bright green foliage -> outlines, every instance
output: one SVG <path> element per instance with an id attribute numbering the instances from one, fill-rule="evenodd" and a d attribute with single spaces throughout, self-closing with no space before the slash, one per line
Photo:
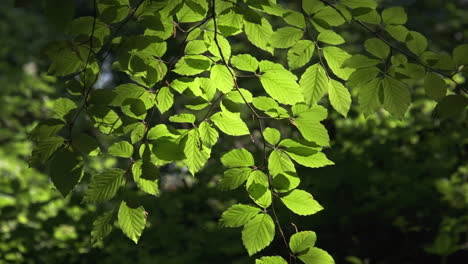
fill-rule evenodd
<path id="1" fill-rule="evenodd" d="M 281 198 L 286 207 L 287 207 L 293 212 L 299 215 L 310 215 L 322 210 L 323 208 L 317 201 L 313 199 L 312 195 L 305 191 L 296 189 L 287 194 Z"/>
<path id="2" fill-rule="evenodd" d="M 262 257 L 261 259 L 257 259 L 255 263 L 256 264 L 287 264 L 286 260 L 279 256 L 273 256 L 271 257 Z"/>
<path id="3" fill-rule="evenodd" d="M 289 247 L 290 247 L 292 252 L 297 254 L 314 246 L 317 239 L 315 232 L 311 231 L 303 231 L 295 234 L 291 236 L 289 243 Z"/>
<path id="4" fill-rule="evenodd" d="M 267 214 L 261 214 L 257 215 L 245 225 L 242 231 L 242 240 L 245 247 L 247 251 L 250 256 L 261 250 L 270 244 L 273 240 L 275 233 L 275 226 L 272 218 Z"/>
<path id="5" fill-rule="evenodd" d="M 120 227 L 124 233 L 129 238 L 136 243 L 137 243 L 145 226 L 147 217 L 144 208 L 140 206 L 140 207 L 135 208 L 128 206 L 126 202 L 122 201 L 119 208 L 118 215 L 118 222 Z"/>
<path id="6" fill-rule="evenodd" d="M 232 206 L 222 214 L 221 218 L 221 222 L 223 226 L 230 227 L 239 227 L 244 225 L 261 212 L 261 210 L 257 207 L 241 204 L 237 204 Z"/>
<path id="7" fill-rule="evenodd" d="M 109 147 L 108 151 L 110 155 L 117 157 L 128 158 L 132 156 L 133 152 L 133 147 L 129 142 L 123 141 L 121 142 L 119 142 L 115 143 Z"/>
<path id="8" fill-rule="evenodd" d="M 123 182 L 124 171 L 119 169 L 108 169 L 108 170 L 93 176 L 86 193 L 84 199 L 85 202 L 91 202 L 109 200 L 113 198 L 116 194 L 118 190 L 121 186 Z"/>
<path id="9" fill-rule="evenodd" d="M 299 259 L 305 263 L 306 264 L 333 264 L 335 263 L 332 257 L 325 251 L 321 249 L 314 247 L 308 249 L 307 253 L 304 254 L 299 256 Z"/>
<path id="10" fill-rule="evenodd" d="M 146 212 L 137 202 L 127 205 L 128 196 L 121 194 L 119 189 L 155 196 L 164 195 L 159 183 L 166 173 L 168 165 L 182 175 L 186 169 L 194 176 L 208 163 L 211 156 L 218 158 L 219 148 L 227 151 L 220 159 L 226 169 L 216 185 L 218 190 L 233 190 L 245 185 L 245 191 L 256 205 L 235 204 L 222 214 L 221 221 L 225 227 L 243 227 L 242 240 L 249 256 L 259 252 L 273 241 L 275 234 L 275 202 L 280 200 L 292 212 L 299 215 L 311 215 L 323 209 L 309 192 L 298 189 L 302 176 L 297 173 L 295 163 L 313 169 L 333 164 L 322 151 L 331 144 L 328 132 L 322 122 L 328 117 L 328 101 L 321 99 L 327 94 L 332 109 L 345 117 L 352 111 L 352 95 L 357 96 L 362 114 L 368 117 L 382 108 L 401 119 L 410 107 L 413 88 L 424 78 L 427 96 L 439 102 L 435 110 L 442 117 L 460 116 L 468 104 L 465 95 L 455 94 L 463 88 L 449 89 L 443 80 L 459 79 L 457 66 L 468 64 L 466 45 L 455 47 L 453 57 L 427 51 L 427 39 L 421 34 L 406 28 L 407 16 L 402 7 L 391 7 L 380 12 L 374 0 L 350 0 L 334 1 L 303 0 L 301 10 L 293 10 L 274 1 L 244 1 L 237 4 L 223 0 L 149 1 L 106 0 L 97 2 L 97 17 L 77 17 L 66 26 L 67 41 L 51 42 L 44 52 L 50 60 L 49 73 L 64 78 L 69 95 L 54 101 L 54 113 L 49 120 L 40 123 L 30 135 L 35 144 L 31 159 L 32 166 L 47 167 L 55 187 L 65 196 L 81 181 L 88 156 L 97 157 L 107 154 L 119 158 L 117 164 L 102 166 L 98 173 L 93 173 L 83 200 L 87 202 L 101 202 L 115 199 L 121 206 L 117 209 L 112 201 L 113 210 L 96 219 L 92 233 L 93 243 L 98 243 L 111 232 L 116 212 L 120 229 L 136 244 L 146 224 Z M 312 231 L 301 231 L 290 238 L 290 252 L 307 264 L 335 263 L 325 251 L 314 247 L 316 236 Z M 359 48 L 344 47 L 348 36 L 340 31 L 340 26 L 353 23 L 374 34 Z M 94 85 L 100 78 L 101 68 L 107 58 L 112 59 L 112 69 L 120 76 L 117 87 L 98 89 Z M 257 258 L 256 263 L 272 264 L 287 263 L 280 256 Z M 124 34 L 118 31 L 133 19 L 135 29 Z M 249 151 L 257 148 L 263 151 L 263 159 L 255 159 Z M 245 148 L 232 149 L 231 138 Z M 365 50 L 367 54 L 350 54 L 351 50 Z M 290 125 L 278 130 L 280 122 Z M 394 45 L 398 40 L 403 48 Z M 77 127 L 82 122 L 87 128 Z"/>

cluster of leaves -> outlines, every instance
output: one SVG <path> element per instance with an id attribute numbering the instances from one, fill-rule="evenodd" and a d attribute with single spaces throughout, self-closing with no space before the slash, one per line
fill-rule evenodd
<path id="1" fill-rule="evenodd" d="M 212 147 L 228 136 L 244 137 L 250 135 L 253 141 L 262 141 L 263 155 L 257 161 L 246 148 L 233 149 L 219 158 L 227 169 L 218 185 L 221 190 L 233 190 L 243 185 L 254 204 L 236 204 L 223 213 L 221 220 L 226 227 L 243 227 L 242 239 L 249 255 L 259 252 L 272 242 L 277 229 L 291 257 L 298 258 L 305 263 L 333 263 L 331 256 L 314 246 L 316 238 L 312 231 L 297 232 L 287 240 L 275 211 L 275 198 L 297 215 L 311 215 L 323 209 L 310 193 L 298 188 L 300 181 L 294 162 L 306 167 L 317 168 L 333 164 L 322 151 L 330 142 L 327 130 L 321 122 L 327 118 L 328 110 L 319 104 L 327 93 L 330 104 L 341 115 L 346 116 L 351 106 L 350 88 L 357 92 L 361 111 L 368 116 L 382 107 L 395 116 L 402 117 L 410 104 L 410 86 L 424 78 L 427 96 L 439 101 L 438 113 L 444 116 L 458 115 L 464 112 L 468 101 L 454 77 L 468 62 L 468 44 L 454 48 L 453 56 L 426 51 L 427 39 L 419 33 L 405 28 L 406 14 L 402 8 L 396 7 L 377 12 L 375 1 L 342 0 L 338 3 L 314 0 L 303 1 L 299 10 L 285 8 L 274 1 L 180 0 L 153 1 L 103 0 L 93 2 L 94 16 L 76 18 L 67 25 L 67 38 L 49 44 L 46 53 L 50 60 L 49 73 L 64 78 L 69 95 L 55 100 L 53 117 L 40 123 L 30 136 L 36 143 L 30 160 L 33 166 L 46 166 L 56 189 L 66 197 L 83 178 L 86 159 L 90 156 L 111 156 L 121 159 L 126 166 L 122 168 L 107 168 L 91 177 L 83 202 L 90 203 L 117 200 L 121 205 L 95 219 L 92 235 L 95 242 L 101 241 L 113 230 L 115 220 L 126 235 L 136 243 L 146 224 L 147 212 L 140 204 L 118 194 L 121 188 L 136 186 L 139 191 L 155 196 L 159 195 L 160 171 L 170 164 L 182 164 L 193 176 L 203 168 L 212 155 Z M 365 54 L 351 55 L 341 46 L 346 41 L 337 31 L 337 27 L 353 22 L 374 35 L 364 43 Z M 111 89 L 95 89 L 94 85 L 101 75 L 102 64 L 112 52 L 115 56 L 113 69 L 126 75 L 128 82 Z M 260 59 L 248 53 L 235 53 L 230 43 L 245 39 L 271 59 Z M 141 35 L 119 36 L 119 30 L 132 18 L 145 30 Z M 183 35 L 180 51 L 177 55 L 167 53 L 168 45 L 179 39 Z M 282 256 L 258 258 L 257 263 L 288 263 Z M 76 121 L 88 122 L 96 133 L 85 133 L 76 129 Z M 283 121 L 290 123 L 292 133 L 282 133 L 272 126 Z M 272 61 L 281 50 L 287 50 L 287 66 Z M 258 89 L 245 89 L 240 86 L 244 78 L 257 83 Z M 185 109 L 175 109 L 175 100 L 185 102 Z M 100 140 L 105 137 L 113 142 L 107 149 Z M 451 95 L 443 77 L 453 81 Z M 274 29 L 271 24 L 272 17 L 282 25 Z"/>

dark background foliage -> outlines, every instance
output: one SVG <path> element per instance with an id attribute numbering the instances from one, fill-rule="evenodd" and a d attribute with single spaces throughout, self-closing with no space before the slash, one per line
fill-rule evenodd
<path id="1" fill-rule="evenodd" d="M 2 94 L 0 102 L 0 263 L 163 263 L 167 264 L 190 263 L 250 263 L 241 242 L 238 230 L 221 228 L 218 224 L 220 213 L 233 203 L 246 199 L 241 191 L 219 192 L 214 187 L 223 170 L 219 161 L 211 161 L 196 179 L 188 175 L 167 171 L 161 198 L 141 197 L 144 206 L 150 213 L 147 227 L 137 246 L 116 230 L 105 240 L 105 244 L 93 247 L 90 241 L 92 222 L 100 208 L 80 203 L 84 187 L 79 185 L 76 193 L 66 199 L 61 198 L 42 172 L 29 168 L 27 160 L 32 147 L 27 135 L 38 120 L 48 115 L 52 99 L 65 93 L 59 82 L 46 74 L 46 62 L 40 53 L 45 43 L 60 36 L 61 23 L 48 19 L 40 1 L 23 1 L 26 7 L 14 8 L 12 0 L 5 0 L 0 3 L 0 81 Z M 302 169 L 298 172 L 303 175 L 302 188 L 310 190 L 326 209 L 311 217 L 296 217 L 285 210 L 280 212 L 281 218 L 289 220 L 284 228 L 287 233 L 294 233 L 294 225 L 317 232 L 319 246 L 332 254 L 337 263 L 371 264 L 416 263 L 468 263 L 468 181 L 467 120 L 440 120 L 432 115 L 434 103 L 423 98 L 422 92 L 415 90 L 413 94 L 414 103 L 404 120 L 397 120 L 382 111 L 365 120 L 353 107 L 347 120 L 334 114 L 326 121 L 333 143 L 327 154 L 337 165 L 320 169 Z M 463 0 L 455 1 L 411 1 L 389 0 L 380 2 L 383 7 L 401 5 L 405 7 L 409 15 L 408 26 L 426 35 L 434 51 L 449 51 L 457 44 L 468 43 L 468 2 Z M 357 51 L 367 33 L 355 27 L 344 28 L 350 47 Z M 75 17 L 92 14 L 90 1 L 76 1 Z M 116 163 L 112 158 L 91 162 L 87 172 L 96 171 L 106 163 Z M 226 145 L 248 146 L 251 142 L 229 142 L 217 146 L 215 152 L 221 153 L 227 150 Z M 109 70 L 106 85 L 113 86 L 120 82 L 119 76 Z M 268 253 L 276 254 L 283 249 L 278 242 L 268 249 Z M 128 33 L 139 29 L 130 23 L 125 29 Z M 72 15 L 64 13 L 62 19 L 71 19 Z"/>

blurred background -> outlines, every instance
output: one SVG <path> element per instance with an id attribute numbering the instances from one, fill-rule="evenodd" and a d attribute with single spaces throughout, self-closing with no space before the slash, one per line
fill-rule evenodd
<path id="1" fill-rule="evenodd" d="M 43 172 L 27 167 L 32 144 L 27 135 L 39 120 L 48 116 L 54 99 L 66 93 L 62 83 L 47 74 L 47 62 L 43 56 L 42 50 L 47 42 L 61 37 L 64 23 L 47 19 L 44 4 L 65 5 L 67 1 L 24 1 L 23 7 L 14 7 L 14 0 L 1 0 L 0 5 L 0 263 L 162 263 L 166 264 L 193 263 L 252 263 L 241 243 L 240 229 L 223 229 L 217 224 L 221 212 L 233 203 L 247 199 L 242 191 L 222 192 L 216 190 L 215 183 L 223 171 L 221 164 L 212 160 L 195 180 L 181 170 L 165 171 L 165 180 L 160 198 L 144 196 L 140 198 L 149 214 L 147 226 L 137 246 L 116 229 L 102 244 L 91 244 L 90 235 L 93 220 L 107 205 L 94 206 L 80 203 L 85 187 L 79 185 L 74 194 L 63 200 Z M 309 190 L 326 209 L 311 217 L 297 217 L 280 209 L 281 219 L 286 219 L 284 227 L 287 233 L 294 232 L 293 222 L 303 230 L 314 230 L 318 236 L 318 246 L 333 255 L 337 263 L 360 264 L 394 264 L 417 263 L 468 264 L 468 143 L 466 118 L 441 120 L 432 115 L 435 102 L 424 98 L 422 83 L 413 92 L 413 105 L 403 120 L 396 120 L 383 111 L 365 120 L 354 103 L 348 118 L 344 119 L 334 111 L 326 121 L 333 143 L 327 154 L 337 165 L 319 169 L 300 168 L 298 172 L 302 179 L 301 188 Z M 430 41 L 430 48 L 435 51 L 451 51 L 456 45 L 468 42 L 468 0 L 439 1 L 379 0 L 381 7 L 400 5 L 406 8 L 409 18 L 408 27 L 424 34 Z M 368 32 L 349 25 L 339 32 L 346 37 L 351 52 L 359 52 Z M 92 15 L 92 1 L 76 0 L 71 13 L 63 12 L 63 19 Z M 113 158 L 90 159 L 87 169 L 87 175 L 117 163 Z M 108 68 L 97 85 L 111 88 L 123 81 Z M 264 254 L 274 254 L 283 247 L 278 240 Z M 130 22 L 122 33 L 127 34 L 138 32 L 138 27 Z M 225 151 L 225 145 L 249 144 L 245 142 L 229 142 L 216 147 L 217 153 Z"/>

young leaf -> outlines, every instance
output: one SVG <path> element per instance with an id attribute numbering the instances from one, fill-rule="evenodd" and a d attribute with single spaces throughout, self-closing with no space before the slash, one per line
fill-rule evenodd
<path id="1" fill-rule="evenodd" d="M 272 27 L 268 20 L 262 17 L 260 17 L 258 21 L 254 21 L 253 20 L 245 16 L 249 16 L 251 14 L 246 14 L 244 17 L 244 31 L 248 39 L 251 43 L 259 48 L 264 50 L 272 54 L 274 49 L 269 45 L 269 41 L 273 33 Z"/>
<path id="2" fill-rule="evenodd" d="M 301 261 L 302 261 L 306 264 L 335 264 L 335 263 L 332 257 L 325 251 L 321 249 L 315 247 L 311 247 L 305 254 L 298 256 Z"/>
<path id="3" fill-rule="evenodd" d="M 270 155 L 269 158 L 268 167 L 269 171 L 272 176 L 275 176 L 282 173 L 291 173 L 296 171 L 294 165 L 288 156 L 288 155 L 278 150 L 273 150 Z"/>
<path id="4" fill-rule="evenodd" d="M 280 132 L 276 129 L 268 127 L 266 128 L 265 128 L 263 132 L 263 136 L 264 136 L 266 141 L 271 144 L 274 145 L 278 144 L 281 138 L 281 136 Z"/>
<path id="5" fill-rule="evenodd" d="M 345 61 L 351 57 L 352 56 L 345 51 L 337 47 L 334 47 L 331 46 L 323 48 L 323 54 L 330 68 L 335 75 L 344 80 L 347 80 L 352 73 L 353 73 L 354 69 L 346 67 L 342 67 L 342 66 L 344 62 Z"/>
<path id="6" fill-rule="evenodd" d="M 139 160 L 132 165 L 132 170 L 133 178 L 140 190 L 144 192 L 155 196 L 159 195 L 159 169 L 150 161 L 143 160 Z"/>
<path id="7" fill-rule="evenodd" d="M 258 214 L 244 226 L 242 233 L 242 240 L 244 245 L 247 250 L 249 255 L 251 256 L 256 253 L 268 246 L 273 240 L 275 233 L 275 225 L 271 217 L 267 214 Z"/>
<path id="8" fill-rule="evenodd" d="M 243 184 L 249 177 L 252 171 L 253 170 L 247 167 L 237 167 L 239 168 L 235 168 L 227 169 L 224 173 L 224 175 L 220 181 L 217 186 L 221 191 L 233 190 L 237 188 Z"/>
<path id="9" fill-rule="evenodd" d="M 349 8 L 354 9 L 363 8 L 376 9 L 377 5 L 377 4 L 375 0 L 343 0 L 339 2 Z"/>
<path id="10" fill-rule="evenodd" d="M 129 158 L 133 155 L 133 151 L 134 151 L 133 147 L 129 142 L 125 141 L 123 141 L 115 143 L 109 147 L 108 152 L 111 155 L 116 157 Z"/>
<path id="11" fill-rule="evenodd" d="M 288 48 L 292 46 L 298 41 L 301 39 L 304 33 L 302 30 L 296 28 L 290 27 L 284 27 L 278 29 L 273 33 L 270 41 L 270 45 L 275 48 Z"/>
<path id="12" fill-rule="evenodd" d="M 373 114 L 381 105 L 382 104 L 379 97 L 379 92 L 381 84 L 381 83 L 380 79 L 375 79 L 371 81 L 364 84 L 360 87 L 359 94 L 359 102 L 361 109 L 362 112 L 367 116 Z"/>
<path id="13" fill-rule="evenodd" d="M 316 111 L 308 111 L 306 112 L 300 113 L 298 117 L 294 121 L 295 124 L 304 138 L 309 141 L 312 141 L 316 143 L 321 146 L 329 146 L 329 138 L 328 133 L 326 129 L 319 121 L 323 120 L 320 113 Z"/>
<path id="14" fill-rule="evenodd" d="M 265 90 L 272 98 L 276 100 L 280 103 L 291 105 L 295 104 L 304 100 L 301 89 L 300 88 L 296 81 L 297 77 L 289 71 L 285 70 L 281 70 L 270 70 L 261 75 L 260 80 Z"/>
<path id="15" fill-rule="evenodd" d="M 82 157 L 75 152 L 68 149 L 63 148 L 54 153 L 50 161 L 49 166 L 49 174 L 52 181 L 54 185 L 64 198 L 71 192 L 81 179 L 84 173 L 83 166 L 83 161 Z"/>
<path id="16" fill-rule="evenodd" d="M 330 80 L 330 82 L 328 88 L 329 98 L 330 102 L 334 109 L 345 117 L 346 117 L 351 105 L 351 96 L 347 88 L 343 86 L 343 84 L 342 83 L 335 80 Z"/>
<path id="17" fill-rule="evenodd" d="M 41 165 L 45 163 L 55 152 L 58 149 L 63 145 L 64 141 L 65 140 L 61 137 L 54 136 L 47 138 L 40 138 L 36 144 L 32 152 L 30 161 L 32 165 Z"/>
<path id="18" fill-rule="evenodd" d="M 364 45 L 367 51 L 378 58 L 382 59 L 386 59 L 390 53 L 390 49 L 388 45 L 384 42 L 381 40 L 377 38 L 372 38 L 365 41 Z"/>
<path id="19" fill-rule="evenodd" d="M 426 95 L 430 98 L 439 101 L 444 97 L 446 96 L 447 90 L 447 85 L 443 79 L 438 75 L 434 73 L 427 73 L 425 78 L 424 80 L 424 84 Z"/>
<path id="20" fill-rule="evenodd" d="M 174 96 L 169 87 L 163 87 L 157 92 L 155 104 L 161 113 L 162 114 L 169 110 L 172 106 L 174 103 Z"/>
<path id="21" fill-rule="evenodd" d="M 240 55 L 236 55 L 231 58 L 231 64 L 235 67 L 239 69 L 244 71 L 255 72 L 258 68 L 258 60 L 254 57 L 248 54 L 238 54 Z"/>
<path id="22" fill-rule="evenodd" d="M 109 200 L 113 198 L 122 184 L 123 184 L 123 176 L 125 171 L 115 168 L 107 169 L 101 173 L 97 174 L 92 178 L 87 191 L 85 195 L 83 200 L 86 202 L 92 202 Z"/>
<path id="23" fill-rule="evenodd" d="M 323 209 L 323 207 L 313 198 L 311 194 L 305 191 L 301 190 L 295 189 L 288 194 L 280 198 L 287 208 L 289 208 L 293 212 L 299 215 L 309 215 L 314 214 Z"/>
<path id="24" fill-rule="evenodd" d="M 306 103 L 311 104 L 316 104 L 323 96 L 328 89 L 328 78 L 325 71 L 321 65 L 317 63 L 307 68 L 301 77 L 300 82 L 300 86 L 303 91 Z"/>
<path id="25" fill-rule="evenodd" d="M 255 263 L 256 264 L 287 264 L 286 260 L 283 258 L 279 256 L 269 256 L 265 257 L 260 258 L 262 259 L 257 259 Z"/>
<path id="26" fill-rule="evenodd" d="M 407 40 L 406 44 L 410 51 L 417 55 L 421 55 L 427 48 L 427 40 L 421 33 L 414 31 L 410 31 Z"/>
<path id="27" fill-rule="evenodd" d="M 288 65 L 291 70 L 299 68 L 307 64 L 310 60 L 314 52 L 315 48 L 315 46 L 313 42 L 309 40 L 299 40 L 289 49 L 287 55 Z"/>
<path id="28" fill-rule="evenodd" d="M 216 64 L 218 65 L 213 66 L 210 73 L 210 78 L 218 89 L 220 91 L 225 94 L 230 92 L 234 87 L 234 81 L 233 77 L 230 72 L 226 67 L 227 66 L 220 64 Z"/>
<path id="29" fill-rule="evenodd" d="M 252 200 L 258 205 L 264 208 L 270 207 L 272 200 L 272 194 L 269 189 L 269 185 L 268 178 L 263 172 L 257 170 L 252 172 L 247 180 L 246 188 Z"/>
<path id="30" fill-rule="evenodd" d="M 181 114 L 174 115 L 170 117 L 169 116 L 169 121 L 176 123 L 189 123 L 193 124 L 196 120 L 196 116 L 190 113 L 179 113 Z"/>
<path id="31" fill-rule="evenodd" d="M 405 10 L 401 7 L 391 7 L 393 8 L 388 8 L 382 11 L 382 18 L 384 23 L 388 25 L 392 24 L 397 25 L 401 25 L 406 23 L 407 21 L 407 16 Z"/>
<path id="32" fill-rule="evenodd" d="M 122 201 L 119 208 L 118 215 L 118 222 L 120 227 L 126 236 L 137 244 L 142 232 L 145 227 L 146 223 L 146 218 L 147 218 L 145 210 L 142 206 L 135 208 L 129 207 L 125 201 Z"/>
<path id="33" fill-rule="evenodd" d="M 345 23 L 346 22 L 345 20 L 336 10 L 329 6 L 325 6 L 327 7 L 321 9 L 318 13 L 315 14 L 313 18 L 315 21 L 319 21 L 321 23 L 325 23 L 330 26 L 339 26 Z"/>
<path id="34" fill-rule="evenodd" d="M 221 161 L 223 165 L 230 168 L 241 167 L 249 167 L 254 166 L 254 159 L 251 153 L 245 149 L 243 148 L 239 148 L 241 149 L 235 149 L 230 151 L 226 153 L 221 157 Z"/>
<path id="35" fill-rule="evenodd" d="M 195 129 L 191 129 L 187 134 L 184 149 L 184 153 L 186 157 L 184 161 L 189 170 L 193 175 L 201 169 L 206 163 L 210 156 L 210 150 L 203 144 L 199 132 Z"/>
<path id="36" fill-rule="evenodd" d="M 183 57 L 176 63 L 175 68 L 173 71 L 181 75 L 183 75 L 190 76 L 199 74 L 209 69 L 211 62 L 207 57 L 200 55 L 187 55 Z"/>
<path id="37" fill-rule="evenodd" d="M 202 139 L 203 144 L 210 148 L 216 144 L 218 140 L 219 136 L 219 135 L 218 131 L 214 128 L 213 128 L 211 124 L 206 121 L 203 121 L 199 126 L 199 130 L 201 141 Z"/>
<path id="38" fill-rule="evenodd" d="M 93 228 L 91 232 L 91 240 L 94 245 L 98 242 L 103 240 L 106 236 L 110 234 L 113 229 L 113 212 L 111 211 L 112 212 L 107 212 L 100 216 L 96 218 L 96 219 L 93 223 Z"/>
<path id="39" fill-rule="evenodd" d="M 322 42 L 334 45 L 339 45 L 345 43 L 345 41 L 342 36 L 333 31 L 329 30 L 330 31 L 324 31 L 319 34 L 317 38 L 317 40 Z"/>
<path id="40" fill-rule="evenodd" d="M 391 78 L 386 78 L 382 81 L 382 85 L 384 90 L 384 108 L 394 115 L 401 117 L 405 114 L 408 108 L 411 101 L 409 89 L 405 84 L 398 80 Z"/>
<path id="41" fill-rule="evenodd" d="M 228 209 L 222 213 L 221 220 L 221 224 L 226 227 L 239 227 L 244 225 L 261 212 L 260 208 L 249 205 L 241 204 L 235 204 Z"/>
<path id="42" fill-rule="evenodd" d="M 317 239 L 316 233 L 312 231 L 304 231 L 296 233 L 290 237 L 289 246 L 292 252 L 297 254 L 314 246 Z"/>
<path id="43" fill-rule="evenodd" d="M 225 112 L 218 112 L 212 115 L 210 118 L 219 129 L 226 134 L 234 136 L 238 136 L 247 135 L 250 133 L 247 126 L 241 118 L 240 114 Z"/>

